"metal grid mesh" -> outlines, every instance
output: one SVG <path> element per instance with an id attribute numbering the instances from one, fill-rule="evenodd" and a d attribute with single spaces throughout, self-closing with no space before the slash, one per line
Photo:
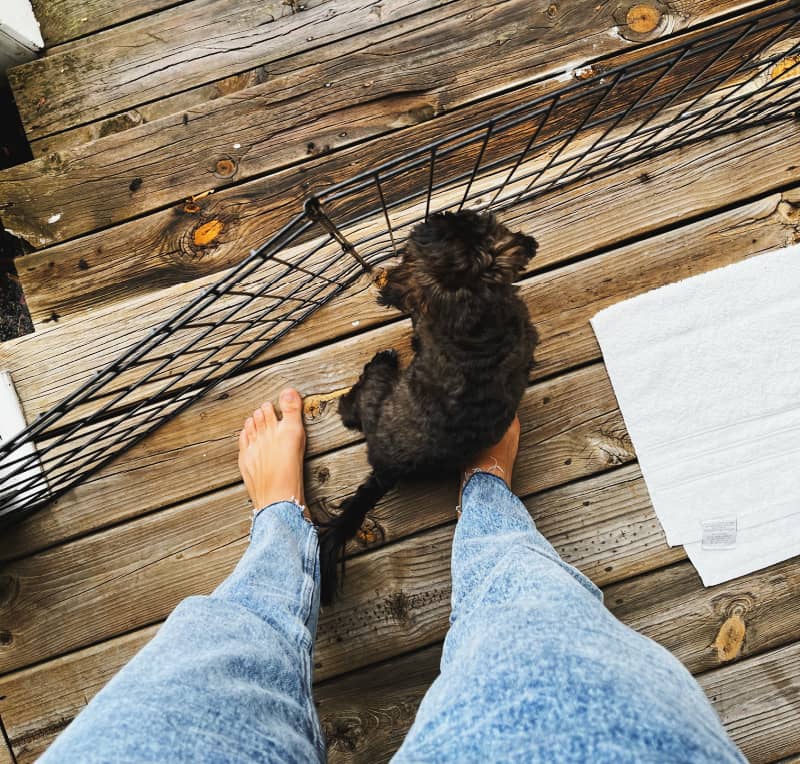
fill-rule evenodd
<path id="1" fill-rule="evenodd" d="M 557 90 L 362 173 L 307 200 L 304 209 L 258 249 L 207 290 L 23 431 L 0 447 L 0 526 L 19 519 L 71 488 L 184 409 L 220 381 L 236 373 L 351 283 L 394 254 L 411 227 L 436 211 L 469 208 L 502 210 L 519 205 L 564 185 L 613 173 L 618 168 L 721 133 L 795 117 L 800 107 L 800 5 L 794 1 L 685 38 L 634 61 Z"/>

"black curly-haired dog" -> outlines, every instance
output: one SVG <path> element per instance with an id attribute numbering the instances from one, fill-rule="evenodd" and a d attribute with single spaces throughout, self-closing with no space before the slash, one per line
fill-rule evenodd
<path id="1" fill-rule="evenodd" d="M 461 212 L 435 214 L 412 230 L 398 265 L 387 270 L 378 302 L 404 311 L 412 317 L 414 359 L 401 371 L 395 350 L 380 351 L 371 360 L 350 392 L 340 400 L 339 410 L 344 426 L 364 432 L 372 472 L 352 497 L 343 502 L 341 513 L 323 525 L 320 542 L 321 598 L 326 605 L 334 599 L 337 588 L 337 566 L 347 541 L 356 535 L 366 515 L 401 478 L 440 475 L 443 471 L 460 469 L 484 449 L 500 440 L 512 421 L 525 388 L 537 338 L 526 307 L 513 283 L 538 247 L 533 237 L 509 231 L 490 213 Z"/>

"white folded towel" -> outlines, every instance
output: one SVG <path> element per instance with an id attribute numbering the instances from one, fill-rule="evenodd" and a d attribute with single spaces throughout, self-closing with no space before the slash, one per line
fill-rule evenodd
<path id="1" fill-rule="evenodd" d="M 601 311 L 591 320 L 656 513 L 670 545 L 683 544 L 706 585 L 718 583 L 800 553 L 800 245 L 760 256 L 646 293 Z"/>

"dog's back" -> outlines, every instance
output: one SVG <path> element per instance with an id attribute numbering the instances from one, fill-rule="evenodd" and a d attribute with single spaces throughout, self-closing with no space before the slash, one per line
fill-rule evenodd
<path id="1" fill-rule="evenodd" d="M 526 307 L 513 288 L 495 291 L 495 299 L 462 306 L 471 315 L 458 323 L 462 327 L 453 331 L 453 325 L 429 314 L 418 318 L 415 329 L 415 357 L 382 402 L 378 417 L 366 417 L 365 433 L 371 464 L 378 473 L 399 471 L 401 476 L 439 474 L 444 470 L 456 470 L 488 446 L 498 441 L 513 420 L 526 386 L 537 336 L 529 320 Z"/>

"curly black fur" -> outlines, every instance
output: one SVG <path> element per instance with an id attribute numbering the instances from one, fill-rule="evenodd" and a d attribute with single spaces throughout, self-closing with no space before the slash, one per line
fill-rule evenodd
<path id="1" fill-rule="evenodd" d="M 372 474 L 342 506 L 342 512 L 323 527 L 320 555 L 323 603 L 331 603 L 337 590 L 337 565 L 346 542 L 355 535 L 369 510 L 403 477 L 432 476 L 460 468 L 488 446 L 499 441 L 513 419 L 526 386 L 537 336 L 514 282 L 538 247 L 532 237 L 510 231 L 491 214 L 466 211 L 434 215 L 412 230 L 400 263 L 387 271 L 378 302 L 401 309 L 412 317 L 414 358 L 408 367 L 401 371 L 395 350 L 379 351 L 365 367 L 359 381 L 340 402 L 339 410 L 344 425 L 364 432 Z"/>

